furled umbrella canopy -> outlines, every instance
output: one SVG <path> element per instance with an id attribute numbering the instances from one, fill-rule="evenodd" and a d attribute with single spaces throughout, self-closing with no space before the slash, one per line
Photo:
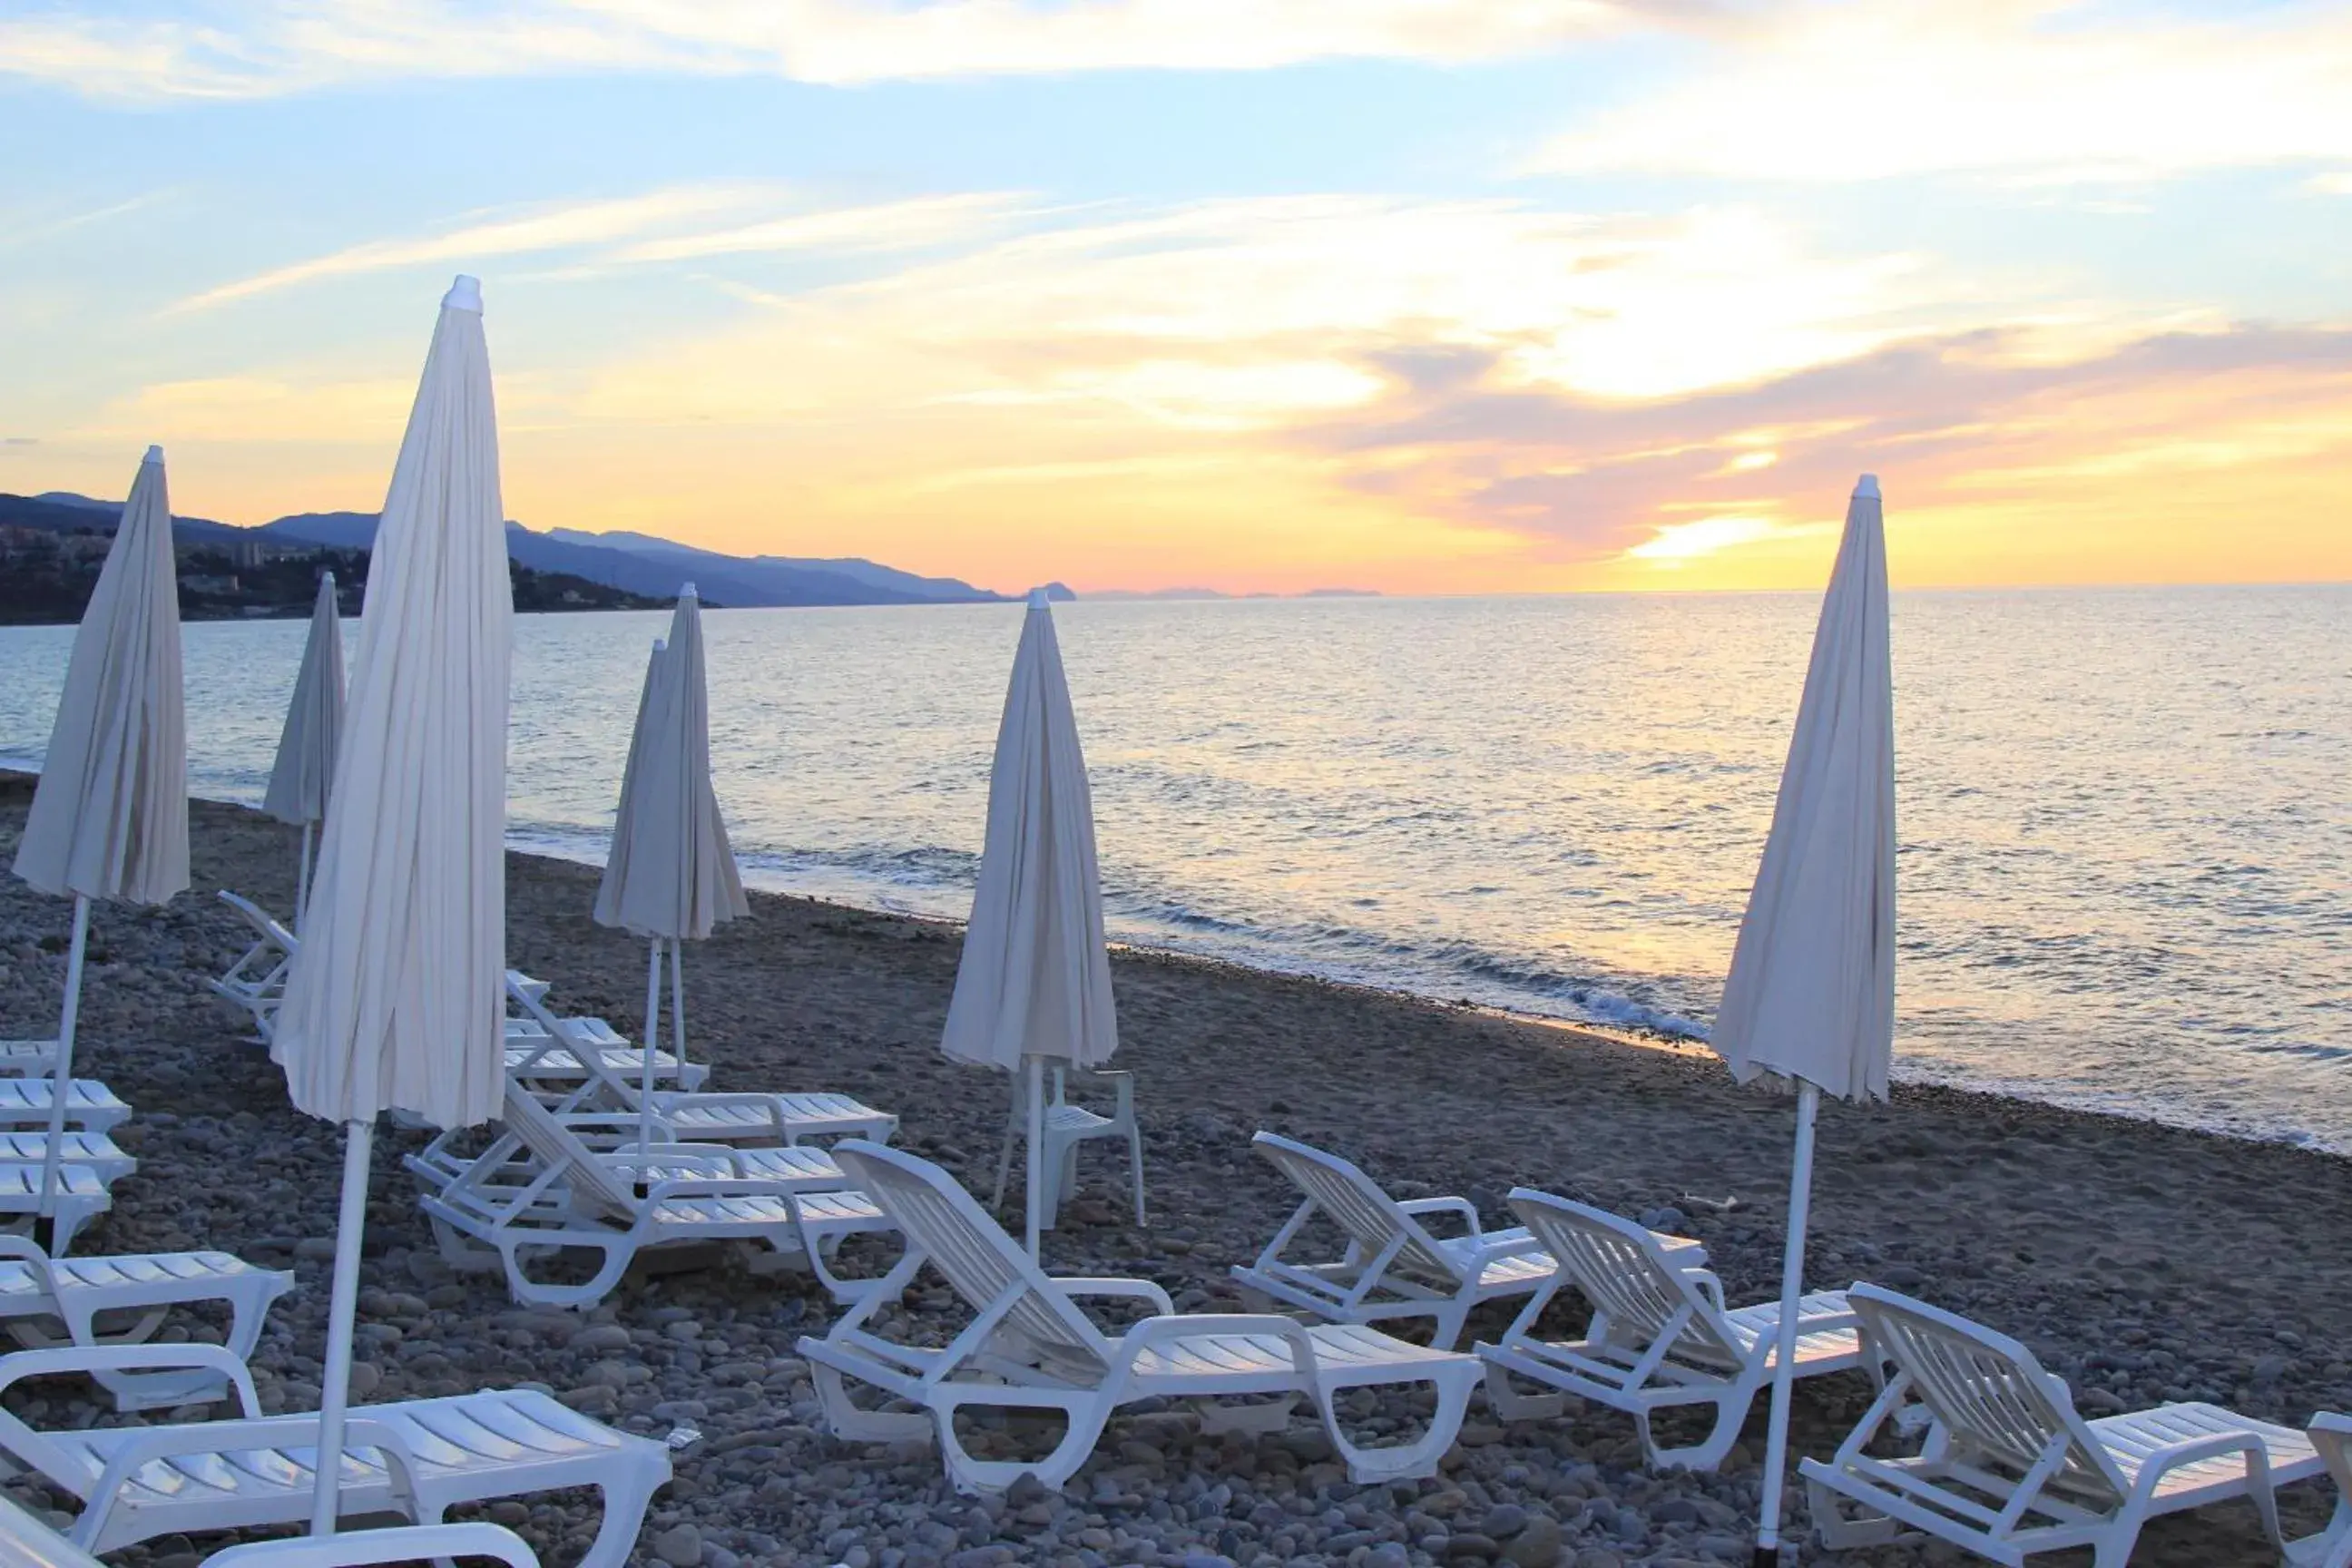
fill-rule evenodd
<path id="1" fill-rule="evenodd" d="M 615 829 L 617 876 L 609 870 L 597 901 L 596 919 L 651 937 L 700 941 L 724 921 L 748 915 L 749 908 L 713 784 L 710 763 L 708 685 L 698 599 L 689 583 L 679 595 L 666 648 L 652 664 Z"/>
<path id="2" fill-rule="evenodd" d="M 625 925 L 619 913 L 621 894 L 628 883 L 630 849 L 636 839 L 633 826 L 638 790 L 636 783 L 646 746 L 646 734 L 660 697 L 659 676 L 667 642 L 656 638 L 649 655 L 625 763 L 608 854 L 591 916 L 599 923 L 612 928 Z"/>
<path id="3" fill-rule="evenodd" d="M 1039 1223 L 1040 1063 L 1049 1061 L 1087 1068 L 1107 1064 L 1118 1047 L 1118 1031 L 1105 936 L 1090 786 L 1048 601 L 1041 589 L 1031 593 L 1002 717 L 992 772 L 986 829 L 971 912 L 942 1039 L 942 1050 L 953 1060 L 1029 1073 L 1029 1246 L 1034 1256 Z"/>
<path id="4" fill-rule="evenodd" d="M 444 300 L 375 539 L 361 633 L 307 931 L 292 966 L 271 1045 L 299 1109 L 345 1124 L 347 1142 L 322 1398 L 320 1452 L 341 1449 L 371 1139 L 379 1112 L 401 1108 L 447 1129 L 492 1117 L 501 1106 L 505 912 L 503 845 L 511 613 L 492 387 L 477 283 L 461 277 Z M 334 1467 L 320 1466 L 312 1529 L 328 1532 L 335 1521 Z"/>
<path id="5" fill-rule="evenodd" d="M 1796 1140 L 1757 1561 L 1777 1561 L 1779 1516 L 1809 1201 L 1815 1114 L 1822 1091 L 1847 1099 L 1885 1099 L 1893 1036 L 1895 921 L 1895 764 L 1888 594 L 1881 497 L 1875 476 L 1864 475 L 1850 501 L 1843 540 L 1823 603 L 1771 826 L 1736 946 L 1713 1036 L 1714 1046 L 1743 1083 L 1762 1077 L 1793 1084 L 1799 1093 Z"/>
<path id="6" fill-rule="evenodd" d="M 314 828 L 326 816 L 345 702 L 343 649 L 335 578 L 331 572 L 322 574 L 296 684 L 285 720 L 263 807 L 279 820 L 303 828 L 296 900 L 297 928 L 301 929 L 308 893 Z"/>
<path id="7" fill-rule="evenodd" d="M 74 640 L 52 733 L 14 864 L 16 873 L 38 890 L 74 899 L 67 978 L 52 1064 L 51 1105 L 43 1158 L 41 1211 L 48 1214 L 56 1188 L 70 1084 L 91 899 L 113 899 L 159 905 L 189 886 L 189 854 L 182 654 L 173 543 L 163 450 L 151 446 L 144 456 Z"/>
<path id="8" fill-rule="evenodd" d="M 74 639 L 59 708 L 13 868 L 27 884 L 53 895 L 161 904 L 190 885 L 184 719 L 179 608 L 163 453 L 151 446 L 140 468 L 96 585 Z"/>

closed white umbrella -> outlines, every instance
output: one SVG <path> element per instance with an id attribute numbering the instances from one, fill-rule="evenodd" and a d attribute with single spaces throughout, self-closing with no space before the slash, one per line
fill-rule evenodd
<path id="1" fill-rule="evenodd" d="M 344 1124 L 347 1137 L 323 1384 L 314 1533 L 331 1532 L 336 1512 L 335 1463 L 344 1432 L 359 1258 L 373 1121 L 383 1110 L 404 1109 L 444 1129 L 477 1123 L 497 1113 L 501 1099 L 504 950 L 503 840 L 511 612 L 493 401 L 478 283 L 461 276 L 444 300 L 374 541 L 363 619 L 305 936 L 292 966 L 272 1042 L 298 1109 Z"/>
<path id="2" fill-rule="evenodd" d="M 1888 598 L 1881 498 L 1875 476 L 1864 475 L 1850 501 L 1841 549 L 1826 593 L 1771 826 L 1727 976 L 1712 1042 L 1743 1084 L 1762 1076 L 1794 1084 L 1798 1093 L 1796 1140 L 1757 1554 L 1759 1564 L 1777 1562 L 1779 1519 L 1818 1101 L 1822 1091 L 1845 1099 L 1886 1099 L 1893 1035 L 1895 918 L 1895 777 Z"/>
<path id="3" fill-rule="evenodd" d="M 1100 1067 L 1116 1053 L 1118 1032 L 1105 938 L 1089 784 L 1046 594 L 1034 589 L 1030 596 L 1000 727 L 991 779 L 987 826 L 971 917 L 942 1040 L 950 1058 L 1027 1074 L 1027 1245 L 1036 1257 L 1041 1222 L 1042 1064 L 1047 1059 L 1080 1067 Z"/>
<path id="4" fill-rule="evenodd" d="M 680 942 L 707 938 L 719 922 L 749 915 L 749 907 L 715 793 L 710 772 L 708 689 L 698 599 L 689 583 L 682 588 L 668 637 L 651 658 L 615 820 L 614 842 L 593 914 L 600 923 L 627 929 L 650 939 L 650 955 L 645 1047 L 646 1108 L 640 1140 L 648 1141 L 661 966 L 667 946 L 672 985 L 672 1026 L 676 1055 L 683 1064 L 686 1046 L 680 957 Z"/>
<path id="5" fill-rule="evenodd" d="M 190 885 L 184 695 L 174 555 L 163 450 L 152 446 L 144 456 L 72 647 L 58 710 L 13 869 L 42 892 L 74 898 L 68 971 L 58 1036 L 40 1208 L 50 1214 L 68 1097 L 90 900 L 113 898 L 160 905 Z"/>
<path id="6" fill-rule="evenodd" d="M 343 652 L 335 578 L 331 572 L 322 574 L 299 671 L 284 723 L 263 808 L 282 822 L 301 826 L 302 834 L 294 912 L 297 934 L 303 931 L 315 827 L 326 816 L 345 702 Z"/>

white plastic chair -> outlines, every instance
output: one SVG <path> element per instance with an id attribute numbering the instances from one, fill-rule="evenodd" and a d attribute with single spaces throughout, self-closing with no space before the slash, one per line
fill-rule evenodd
<path id="1" fill-rule="evenodd" d="M 1304 1200 L 1253 1263 L 1231 1269 L 1249 1298 L 1277 1301 L 1328 1321 L 1361 1323 L 1423 1317 L 1433 1320 L 1432 1342 L 1444 1349 L 1457 1345 L 1469 1312 L 1483 1302 L 1528 1294 L 1551 1283 L 1555 1262 L 1526 1227 L 1484 1232 L 1475 1205 L 1458 1195 L 1399 1202 L 1357 1165 L 1333 1153 L 1264 1131 L 1253 1140 L 1253 1147 L 1301 1191 Z M 1346 1238 L 1340 1258 L 1307 1264 L 1284 1260 L 1304 1227 L 1320 1212 Z M 1704 1247 L 1689 1238 L 1661 1237 L 1685 1268 L 1705 1261 Z M 1438 1237 L 1425 1222 L 1439 1214 L 1450 1215 L 1466 1228 L 1464 1236 Z"/>
<path id="2" fill-rule="evenodd" d="M 1566 1393 L 1622 1411 L 1633 1418 L 1650 1464 L 1714 1470 L 1735 1445 L 1755 1396 L 1769 1378 L 1776 1356 L 1779 1300 L 1727 1310 L 1718 1279 L 1662 1246 L 1657 1236 L 1629 1219 L 1563 1198 L 1522 1187 L 1510 1193 L 1510 1206 L 1559 1265 L 1558 1274 L 1531 1297 L 1499 1342 L 1475 1347 L 1487 1369 L 1488 1405 L 1504 1419 L 1548 1418 L 1562 1413 Z M 1875 1372 L 1858 1342 L 1856 1319 L 1840 1292 L 1821 1292 L 1801 1299 L 1794 1374 L 1800 1378 L 1856 1369 Z M 1666 1450 L 1656 1444 L 1650 1419 L 1659 1408 L 1712 1405 L 1717 1416 L 1709 1434 L 1696 1445 Z M 1594 1309 L 1584 1337 L 1574 1342 L 1542 1340 L 1534 1330 L 1559 1289 L 1572 1283 Z M 1513 1374 L 1561 1392 L 1528 1396 L 1511 1386 Z"/>
<path id="3" fill-rule="evenodd" d="M 1143 1399 L 1182 1399 L 1199 1404 L 1205 1430 L 1278 1431 L 1299 1398 L 1309 1400 L 1358 1485 L 1429 1475 L 1453 1443 L 1478 1372 L 1474 1358 L 1411 1345 L 1364 1327 L 1301 1324 L 1276 1314 L 1179 1315 L 1160 1286 L 1140 1279 L 1049 1278 L 958 1183 L 934 1164 L 882 1145 L 853 1140 L 835 1146 L 836 1158 L 908 1237 L 908 1249 L 895 1268 L 822 1337 L 802 1339 L 829 1431 L 854 1441 L 937 1440 L 952 1483 L 962 1491 L 999 1491 L 1026 1472 L 1056 1489 L 1083 1464 L 1118 1406 Z M 1429 1384 L 1437 1396 L 1429 1429 L 1414 1443 L 1367 1448 L 1346 1436 L 1333 1412 L 1337 1394 L 1352 1386 Z M 946 1348 L 931 1349 L 886 1340 L 867 1327 L 882 1302 L 895 1300 L 925 1265 L 933 1266 L 977 1316 Z M 1067 1428 L 1048 1457 L 1034 1463 L 979 1459 L 957 1439 L 954 1418 L 964 1407 L 1048 1409 L 1063 1413 Z M 1115 1337 L 1105 1333 L 1076 1304 L 1084 1296 L 1140 1299 L 1154 1313 Z M 853 1403 L 845 1383 L 858 1381 L 920 1406 L 920 1413 L 865 1411 Z M 1210 1401 L 1271 1394 L 1276 1403 L 1232 1408 Z"/>
<path id="4" fill-rule="evenodd" d="M 2336 1488 L 2336 1505 L 2329 1523 L 2320 1532 L 2286 1544 L 2284 1561 L 2294 1568 L 2352 1568 L 2352 1416 L 2325 1410 L 2314 1415 L 2305 1432 Z"/>
<path id="5" fill-rule="evenodd" d="M 1059 1066 L 1049 1068 L 1051 1095 L 1043 1110 L 1043 1215 L 1049 1228 L 1076 1183 L 1076 1156 L 1083 1142 L 1099 1139 L 1123 1139 L 1128 1146 L 1130 1190 L 1138 1226 L 1145 1223 L 1144 1175 L 1141 1140 L 1135 1111 L 1133 1073 L 1124 1070 L 1069 1069 Z M 1027 1074 L 1013 1072 L 1013 1096 L 991 1208 L 1002 1207 L 1016 1143 L 1027 1138 Z M 1108 1117 L 1067 1100 L 1068 1080 L 1075 1078 L 1082 1086 L 1097 1085 L 1112 1088 L 1116 1099 Z"/>
<path id="6" fill-rule="evenodd" d="M 1874 1353 L 1885 1356 L 1897 1373 L 1830 1460 L 1803 1459 L 1813 1521 L 1832 1550 L 1885 1542 L 1907 1525 L 2011 1568 L 2034 1553 L 2089 1546 L 2095 1568 L 2125 1568 L 2142 1527 L 2151 1518 L 2228 1499 L 2251 1500 L 2273 1544 L 2284 1552 L 2274 1499 L 2276 1487 L 2321 1473 L 2324 1461 L 2305 1435 L 2202 1403 L 2182 1403 L 2084 1422 L 2063 1380 L 2044 1371 L 2022 1343 L 1963 1318 L 1879 1287 L 1857 1284 L 1846 1293 Z M 1865 1451 L 1914 1401 L 1932 1418 L 1925 1449 L 1912 1458 L 1877 1458 Z"/>
<path id="7" fill-rule="evenodd" d="M 37 1429 L 0 1406 L 0 1451 L 85 1502 L 69 1537 L 84 1550 L 101 1553 L 163 1534 L 208 1532 L 305 1521 L 311 1516 L 317 1455 L 317 1415 L 263 1415 L 246 1365 L 217 1346 L 145 1345 L 20 1352 L 0 1360 L 0 1390 L 27 1377 L 170 1367 L 210 1371 L 228 1379 L 245 1415 L 242 1419 L 141 1426 Z M 535 1390 L 511 1389 L 352 1407 L 341 1467 L 340 1511 L 346 1516 L 394 1511 L 429 1525 L 456 1505 L 562 1489 L 594 1488 L 603 1495 L 604 1519 L 580 1568 L 621 1568 L 635 1543 L 651 1495 L 671 1476 L 668 1454 L 660 1443 L 612 1430 Z"/>
<path id="8" fill-rule="evenodd" d="M 0 1322 L 20 1345 L 41 1350 L 66 1343 L 86 1346 L 136 1344 L 149 1341 L 174 1306 L 216 1301 L 227 1305 L 231 1317 L 224 1348 L 241 1363 L 249 1360 L 271 1305 L 294 1286 L 293 1273 L 260 1268 L 222 1252 L 196 1252 L 53 1258 L 27 1238 L 0 1234 Z M 126 1371 L 108 1368 L 92 1373 L 125 1412 L 216 1400 L 228 1394 L 226 1379 L 208 1370 Z M 42 1327 L 51 1320 L 64 1326 L 68 1337 L 61 1342 Z M 128 1325 L 119 1321 L 126 1312 L 138 1314 Z"/>

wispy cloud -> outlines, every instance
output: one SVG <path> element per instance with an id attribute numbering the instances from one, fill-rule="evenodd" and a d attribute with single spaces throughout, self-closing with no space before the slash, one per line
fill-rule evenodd
<path id="1" fill-rule="evenodd" d="M 1933 173 L 1989 173 L 2045 180 L 2136 179 L 2215 168 L 2352 157 L 2352 12 L 2336 4 L 2243 8 L 2211 21 L 2123 14 L 2070 0 L 1891 0 L 1864 5 L 1805 2 L 1760 11 L 1753 25 L 1715 29 L 1695 68 L 1570 127 L 1530 161 L 1532 170 L 1572 174 L 1635 172 L 1783 181 L 1847 181 Z"/>
<path id="2" fill-rule="evenodd" d="M 444 0 L 323 0 L 252 4 L 196 0 L 99 14 L 54 4 L 0 23 L 0 71 L 45 79 L 95 96 L 123 99 L 252 98 L 399 78 L 546 75 L 583 70 L 769 75 L 817 83 L 1119 69 L 1252 69 L 1342 57 L 1468 60 L 1552 47 L 1632 26 L 1632 8 L 1608 0 L 920 0 L 901 5 L 849 0 L 530 0 L 492 8 Z"/>
<path id="3" fill-rule="evenodd" d="M 792 193 L 772 184 L 709 184 L 664 189 L 626 197 L 546 205 L 472 217 L 429 233 L 372 240 L 214 287 L 174 303 L 172 313 L 198 311 L 324 279 L 431 264 L 464 264 L 509 255 L 567 253 L 586 258 L 566 274 L 583 277 L 600 268 L 677 261 L 753 252 L 804 251 L 869 252 L 909 248 L 976 235 L 1002 226 L 1017 209 L 1014 196 L 992 193 L 962 194 L 845 207 L 812 208 L 711 228 L 706 221 L 721 216 L 731 220 L 796 202 Z"/>

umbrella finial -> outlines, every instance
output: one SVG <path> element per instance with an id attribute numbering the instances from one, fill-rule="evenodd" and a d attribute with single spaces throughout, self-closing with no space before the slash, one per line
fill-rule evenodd
<path id="1" fill-rule="evenodd" d="M 1050 597 L 1047 590 L 1043 587 L 1036 587 L 1030 590 L 1027 595 L 1027 607 L 1031 610 L 1045 610 L 1050 608 Z"/>
<path id="2" fill-rule="evenodd" d="M 444 307 L 468 310 L 478 314 L 484 310 L 479 279 L 472 275 L 458 274 L 442 301 Z"/>
<path id="3" fill-rule="evenodd" d="M 682 584 L 679 595 L 679 598 L 693 598 L 698 597 L 696 586 L 690 580 Z"/>
<path id="4" fill-rule="evenodd" d="M 151 445 L 147 449 L 142 461 L 146 463 L 161 464 L 164 461 L 163 449 L 160 445 Z"/>
<path id="5" fill-rule="evenodd" d="M 1864 473 L 1859 477 L 1853 494 L 1855 499 L 1881 500 L 1878 478 L 1875 474 Z"/>

